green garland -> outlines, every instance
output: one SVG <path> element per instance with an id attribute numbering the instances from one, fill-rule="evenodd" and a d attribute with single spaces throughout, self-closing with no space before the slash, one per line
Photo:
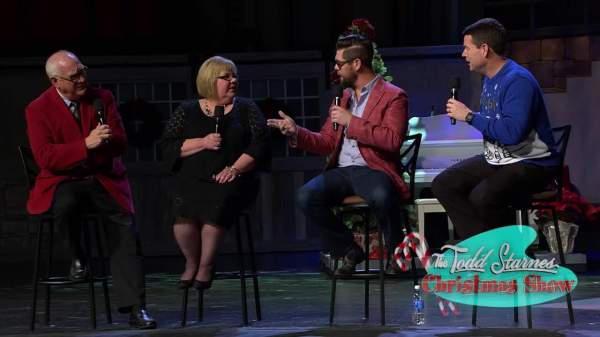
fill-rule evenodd
<path id="1" fill-rule="evenodd" d="M 350 26 L 348 26 L 345 34 L 356 34 L 364 36 L 368 38 L 372 43 L 374 53 L 372 62 L 372 66 L 373 70 L 376 74 L 381 76 L 388 82 L 393 81 L 393 77 L 389 74 L 384 62 L 377 48 L 377 44 L 374 42 L 375 36 L 375 28 L 371 25 L 367 19 L 362 18 L 358 18 L 353 20 Z"/>

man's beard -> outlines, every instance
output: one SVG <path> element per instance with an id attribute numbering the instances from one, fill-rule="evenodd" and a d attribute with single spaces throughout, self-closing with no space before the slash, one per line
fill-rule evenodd
<path id="1" fill-rule="evenodd" d="M 355 83 L 357 79 L 357 78 L 356 74 L 352 74 L 347 78 L 343 78 L 343 76 L 340 80 L 340 84 L 343 88 L 347 88 L 351 87 L 354 88 Z"/>

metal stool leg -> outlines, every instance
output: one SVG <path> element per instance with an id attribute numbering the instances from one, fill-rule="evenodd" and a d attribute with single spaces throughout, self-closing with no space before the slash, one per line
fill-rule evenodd
<path id="1" fill-rule="evenodd" d="M 49 230 L 48 239 L 48 251 L 47 278 L 50 278 L 52 275 L 52 270 L 53 248 L 54 224 L 52 220 L 48 220 L 48 226 Z M 50 322 L 51 295 L 51 286 L 47 284 L 45 288 L 46 288 L 45 316 L 45 325 L 49 326 Z"/>
<path id="2" fill-rule="evenodd" d="M 478 292 L 479 284 L 476 282 L 474 282 L 474 295 L 473 299 L 472 318 L 472 326 L 476 326 L 477 315 L 478 305 L 477 307 L 478 299 Z"/>
<path id="3" fill-rule="evenodd" d="M 254 293 L 255 309 L 256 318 L 259 322 L 262 319 L 259 288 L 256 264 L 255 253 L 252 234 L 252 228 L 250 220 L 250 217 L 248 213 L 244 213 L 244 218 L 246 225 L 246 229 L 248 245 L 248 248 L 250 256 L 250 260 Z"/>
<path id="4" fill-rule="evenodd" d="M 183 291 L 182 310 L 181 327 L 185 327 L 187 322 L 187 313 L 188 301 L 189 289 L 187 288 L 186 287 Z"/>
<path id="5" fill-rule="evenodd" d="M 203 321 L 203 313 L 204 293 L 204 289 L 198 289 L 198 320 L 199 322 Z"/>
<path id="6" fill-rule="evenodd" d="M 248 213 L 244 213 L 243 216 L 246 223 L 246 236 L 248 239 L 248 251 L 250 254 L 250 270 L 252 273 L 252 283 L 254 290 L 254 308 L 256 315 L 256 320 L 258 321 L 262 320 L 262 314 L 260 308 L 260 292 L 258 288 L 258 275 L 256 269 L 256 256 L 254 250 L 254 241 L 252 237 L 252 225 L 250 222 L 250 216 Z"/>
<path id="7" fill-rule="evenodd" d="M 368 216 L 368 212 L 363 212 L 362 215 L 364 220 L 363 223 L 363 247 L 365 247 L 365 253 L 366 257 L 365 262 L 365 272 L 368 273 L 370 269 L 369 257 L 370 247 L 369 227 Z M 370 281 L 367 277 L 364 281 L 364 319 L 369 321 L 370 315 L 370 302 L 369 304 L 370 296 Z"/>
<path id="8" fill-rule="evenodd" d="M 380 319 L 380 323 L 383 327 L 386 324 L 385 319 L 385 272 L 383 258 L 384 260 L 384 245 L 382 232 L 382 228 L 378 225 L 378 239 L 380 244 L 379 249 L 379 265 L 380 271 L 379 269 L 380 292 L 380 313 L 381 317 Z"/>
<path id="9" fill-rule="evenodd" d="M 108 325 L 112 323 L 112 316 L 111 312 L 110 299 L 108 289 L 108 274 L 106 264 L 106 258 L 104 252 L 103 246 L 106 242 L 106 235 L 104 225 L 101 221 L 98 221 L 98 219 L 94 219 L 95 226 L 94 224 L 95 231 L 97 248 L 102 272 L 101 277 L 103 278 L 102 282 L 105 310 Z"/>
<path id="10" fill-rule="evenodd" d="M 96 310 L 94 282 L 94 276 L 92 256 L 92 249 L 89 226 L 91 222 L 87 221 L 83 227 L 83 231 L 86 248 L 86 255 L 88 270 L 88 274 L 87 278 L 89 291 L 90 313 L 90 320 L 92 328 L 95 330 L 97 326 L 96 321 Z"/>
<path id="11" fill-rule="evenodd" d="M 554 222 L 555 233 L 559 254 L 560 262 L 562 266 L 566 266 L 565 252 L 563 252 L 563 248 L 562 239 L 560 235 L 560 232 L 558 218 L 556 211 L 556 209 L 552 206 L 553 224 Z M 572 326 L 575 323 L 573 310 L 572 305 L 572 301 L 570 291 L 566 293 L 567 301 L 567 305 L 570 323 Z"/>
<path id="12" fill-rule="evenodd" d="M 364 315 L 363 319 L 366 321 L 370 320 L 369 319 L 370 313 L 369 309 L 370 303 L 369 305 L 370 293 L 370 280 L 366 278 L 364 281 Z"/>
<path id="13" fill-rule="evenodd" d="M 40 262 L 41 246 L 42 242 L 43 230 L 43 220 L 38 225 L 38 229 L 36 243 L 36 248 L 34 258 L 34 268 L 32 284 L 33 296 L 31 308 L 30 321 L 30 329 L 32 332 L 35 328 L 36 310 L 38 290 L 38 277 Z"/>
<path id="14" fill-rule="evenodd" d="M 237 247 L 239 263 L 239 269 L 240 267 L 239 273 L 241 292 L 242 311 L 243 317 L 243 324 L 248 325 L 247 300 L 246 287 L 245 264 L 244 262 L 245 258 L 242 245 L 240 224 L 239 219 L 236 223 L 236 235 Z"/>
<path id="15" fill-rule="evenodd" d="M 330 297 L 330 305 L 329 324 L 331 325 L 333 324 L 334 314 L 335 305 L 336 291 L 336 283 L 337 279 L 336 275 L 336 271 L 338 267 L 338 261 L 336 258 L 334 261 L 334 268 L 332 274 L 332 279 Z"/>

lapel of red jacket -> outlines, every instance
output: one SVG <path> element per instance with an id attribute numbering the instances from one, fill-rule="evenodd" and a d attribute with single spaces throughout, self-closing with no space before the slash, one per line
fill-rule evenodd
<path id="1" fill-rule="evenodd" d="M 91 129 L 96 128 L 96 121 L 92 126 L 92 118 L 94 114 L 93 110 L 93 106 L 90 104 L 88 99 L 80 99 L 80 117 L 82 125 L 82 135 L 89 135 Z"/>
<path id="2" fill-rule="evenodd" d="M 81 138 L 82 134 L 80 129 L 68 106 L 65 103 L 65 102 L 54 87 L 50 87 L 50 92 L 53 104 L 56 107 L 48 109 L 55 111 L 51 114 L 56 116 L 52 117 L 51 123 L 60 125 L 64 125 L 64 127 L 61 127 L 59 132 L 62 133 L 67 141 L 79 138 Z"/>
<path id="3" fill-rule="evenodd" d="M 373 112 L 374 108 L 378 103 L 383 96 L 385 83 L 384 79 L 380 78 L 374 86 L 371 93 L 370 93 L 368 101 L 366 106 L 364 110 L 362 118 L 367 120 Z"/>

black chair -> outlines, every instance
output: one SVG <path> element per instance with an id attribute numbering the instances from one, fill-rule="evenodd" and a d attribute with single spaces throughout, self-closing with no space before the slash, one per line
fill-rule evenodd
<path id="1" fill-rule="evenodd" d="M 546 190 L 533 194 L 522 200 L 515 201 L 513 208 L 515 208 L 520 216 L 522 225 L 529 225 L 529 221 L 528 210 L 537 209 L 547 209 L 552 212 L 553 220 L 558 248 L 560 265 L 566 266 L 566 262 L 559 230 L 558 218 L 556 209 L 551 205 L 541 203 L 553 202 L 562 200 L 563 178 L 563 170 L 565 157 L 571 130 L 571 125 L 566 125 L 551 129 L 556 137 L 557 149 L 559 156 L 559 168 L 554 179 L 551 184 Z M 572 305 L 572 300 L 570 292 L 567 292 L 566 297 L 570 324 L 574 326 L 575 320 Z M 532 318 L 531 307 L 529 304 L 526 308 L 528 328 L 532 328 Z M 474 304 L 472 314 L 472 325 L 475 326 L 477 318 L 477 306 Z M 514 321 L 518 323 L 518 307 L 514 307 Z"/>
<path id="2" fill-rule="evenodd" d="M 379 269 L 370 270 L 368 254 L 370 250 L 369 235 L 369 223 L 370 209 L 365 200 L 358 196 L 349 196 L 343 200 L 340 206 L 336 207 L 336 213 L 341 217 L 352 214 L 359 214 L 363 220 L 361 225 L 364 236 L 364 246 L 367 257 L 365 261 L 365 267 L 364 271 L 358 271 L 351 275 L 337 275 L 335 271 L 337 271 L 339 260 L 334 260 L 334 266 L 331 277 L 330 313 L 329 320 L 329 324 L 333 324 L 335 307 L 336 289 L 337 279 L 352 280 L 364 280 L 364 319 L 369 319 L 369 286 L 370 280 L 378 279 L 380 290 L 380 311 L 381 313 L 380 324 L 385 326 L 385 279 L 393 276 L 386 273 L 386 266 L 384 266 L 384 242 L 382 236 L 381 226 L 377 223 L 375 228 L 378 232 L 379 250 Z M 410 203 L 414 202 L 415 176 L 417 160 L 421 141 L 421 134 L 415 134 L 405 137 L 405 144 L 402 148 L 400 154 L 400 160 L 397 164 L 399 172 L 403 177 L 406 172 L 409 180 Z M 408 232 L 412 232 L 408 224 L 408 214 L 405 208 L 406 202 L 399 206 L 402 210 L 404 223 L 403 229 L 405 236 Z M 415 259 L 412 259 L 412 270 L 414 283 L 418 283 Z M 388 260 L 388 264 L 395 262 Z M 388 255 L 392 253 L 388 251 Z"/>
<path id="3" fill-rule="evenodd" d="M 38 292 L 39 285 L 46 285 L 45 319 L 45 324 L 49 326 L 50 318 L 51 286 L 67 286 L 78 284 L 87 283 L 89 288 L 90 322 L 92 328 L 96 329 L 96 310 L 95 287 L 96 282 L 102 283 L 107 321 L 110 325 L 112 320 L 107 281 L 107 271 L 101 237 L 106 242 L 105 234 L 100 215 L 92 212 L 84 212 L 80 214 L 83 227 L 83 236 L 88 264 L 88 275 L 85 279 L 73 281 L 65 277 L 52 276 L 53 239 L 54 227 L 53 216 L 50 211 L 37 216 L 29 215 L 29 222 L 37 223 L 36 244 L 34 259 L 34 268 L 32 285 L 33 293 L 30 322 L 30 330 L 35 330 L 36 311 Z M 24 171 L 28 190 L 33 187 L 39 169 L 33 158 L 31 149 L 20 145 L 18 149 Z M 90 227 L 95 231 L 96 247 L 102 272 L 99 276 L 95 276 L 93 266 Z M 42 258 L 42 246 L 44 241 L 47 243 L 47 263 L 45 276 L 40 276 L 40 266 Z M 44 240 L 44 230 L 47 226 L 47 239 Z"/>
<path id="4" fill-rule="evenodd" d="M 251 231 L 252 228 L 249 213 L 245 211 L 238 216 L 238 221 L 234 224 L 237 248 L 237 254 L 239 265 L 239 271 L 226 273 L 217 273 L 214 278 L 215 280 L 232 279 L 240 279 L 242 314 L 242 321 L 243 325 L 248 325 L 247 291 L 246 286 L 246 278 L 252 278 L 256 318 L 259 322 L 262 319 L 259 288 L 253 239 Z M 243 219 L 246 228 L 248 252 L 247 251 L 250 261 L 250 271 L 247 273 L 245 261 L 246 253 L 243 248 L 241 229 L 241 223 Z M 183 289 L 183 296 L 182 315 L 181 326 L 184 327 L 187 323 L 187 312 L 189 289 Z M 198 290 L 198 321 L 203 321 L 204 297 L 204 290 Z"/>

